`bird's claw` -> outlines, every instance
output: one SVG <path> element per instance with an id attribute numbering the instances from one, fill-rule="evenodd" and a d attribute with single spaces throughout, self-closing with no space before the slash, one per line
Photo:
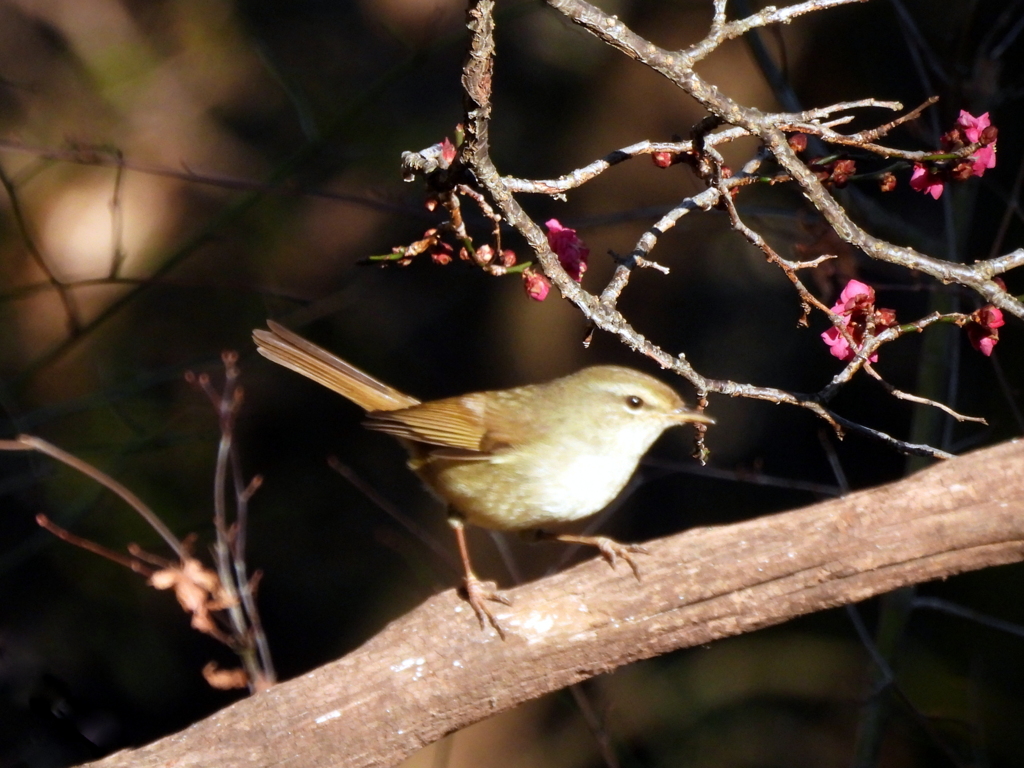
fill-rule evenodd
<path id="1" fill-rule="evenodd" d="M 511 600 L 496 590 L 492 582 L 483 582 L 473 575 L 467 575 L 464 584 L 464 590 L 468 601 L 479 619 L 482 629 L 486 629 L 488 623 L 494 628 L 502 639 L 506 638 L 505 631 L 487 604 L 487 600 L 510 606 Z"/>
<path id="2" fill-rule="evenodd" d="M 598 549 L 601 555 L 610 565 L 614 569 L 619 558 L 626 562 L 630 567 L 636 579 L 640 582 L 640 572 L 639 568 L 632 554 L 647 554 L 648 550 L 643 546 L 636 544 L 623 544 L 607 537 L 595 537 L 593 543 Z"/>

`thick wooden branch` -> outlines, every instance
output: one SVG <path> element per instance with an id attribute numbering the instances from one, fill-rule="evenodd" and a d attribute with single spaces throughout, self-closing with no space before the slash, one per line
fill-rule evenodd
<path id="1" fill-rule="evenodd" d="M 480 628 L 472 611 L 452 590 L 434 597 L 346 657 L 238 703 L 181 732 L 139 749 L 120 752 L 92 765 L 107 768 L 157 766 L 280 767 L 389 766 L 448 733 L 546 693 L 643 658 L 776 624 L 803 614 L 864 599 L 897 587 L 1024 559 L 1024 441 L 1017 440 L 939 464 L 899 482 L 805 508 L 734 525 L 697 529 L 650 543 L 641 584 L 622 565 L 617 573 L 598 560 L 508 592 L 514 604 L 498 613 L 508 632 L 507 642 Z"/>

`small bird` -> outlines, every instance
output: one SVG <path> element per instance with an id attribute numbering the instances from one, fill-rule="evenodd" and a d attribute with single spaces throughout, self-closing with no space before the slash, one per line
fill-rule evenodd
<path id="1" fill-rule="evenodd" d="M 613 567 L 620 557 L 639 575 L 632 554 L 645 551 L 636 545 L 623 545 L 607 537 L 553 534 L 543 527 L 591 516 L 607 506 L 628 482 L 643 454 L 667 428 L 687 423 L 713 424 L 712 418 L 689 408 L 669 385 L 631 368 L 606 365 L 590 367 L 549 382 L 422 402 L 391 387 L 273 321 L 268 321 L 269 330 L 255 330 L 253 335 L 260 354 L 343 395 L 366 411 L 365 427 L 396 436 L 410 454 L 408 465 L 447 506 L 465 571 L 465 593 L 483 627 L 488 621 L 503 638 L 505 634 L 486 601 L 510 602 L 477 578 L 471 566 L 464 531 L 465 523 L 499 531 L 534 531 L 537 537 L 594 546 Z"/>

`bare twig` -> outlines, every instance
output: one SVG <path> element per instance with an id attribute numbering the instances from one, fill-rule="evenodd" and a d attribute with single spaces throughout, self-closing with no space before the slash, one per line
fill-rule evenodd
<path id="1" fill-rule="evenodd" d="M 872 258 L 922 272 L 944 283 L 958 283 L 977 292 L 989 303 L 1024 320 L 1024 303 L 1009 294 L 990 278 L 1024 264 L 1024 250 L 971 265 L 958 264 L 923 254 L 910 247 L 897 246 L 870 235 L 851 219 L 818 179 L 789 146 L 778 114 L 768 114 L 737 104 L 693 71 L 693 65 L 729 35 L 722 29 L 686 51 L 670 51 L 660 48 L 631 30 L 620 20 L 581 0 L 548 0 L 548 4 L 603 41 L 665 76 L 708 109 L 711 114 L 760 138 L 793 180 L 799 184 L 805 195 L 822 214 L 839 236 Z M 805 2 L 779 10 L 772 7 L 727 26 L 730 32 L 793 18 L 797 15 L 849 2 Z"/>
<path id="2" fill-rule="evenodd" d="M 987 425 L 987 420 L 982 417 L 970 416 L 961 414 L 948 406 L 930 399 L 903 392 L 886 381 L 873 367 L 870 363 L 865 363 L 863 367 L 866 372 L 874 378 L 892 395 L 898 399 L 938 408 L 960 422 L 972 422 Z"/>
<path id="3" fill-rule="evenodd" d="M 238 382 L 237 352 L 223 352 L 222 358 L 225 374 L 223 389 L 219 393 L 213 386 L 207 374 L 187 374 L 186 379 L 195 384 L 207 395 L 218 416 L 220 430 L 214 480 L 214 519 L 216 535 L 214 550 L 218 574 L 226 595 L 225 605 L 231 624 L 235 650 L 244 664 L 251 693 L 262 690 L 277 682 L 268 641 L 262 627 L 254 592 L 258 576 L 250 577 L 246 566 L 245 549 L 248 520 L 248 502 L 262 482 L 258 476 L 248 483 L 244 481 L 234 442 L 234 427 L 244 394 Z M 228 523 L 228 488 L 229 476 L 233 488 L 235 519 L 233 526 Z"/>
<path id="4" fill-rule="evenodd" d="M 186 553 L 181 542 L 148 506 L 136 495 L 120 483 L 88 463 L 37 437 L 29 435 L 20 435 L 14 440 L 0 440 L 0 450 L 35 450 L 59 461 L 89 477 L 118 495 L 136 511 L 164 540 L 181 560 L 186 558 Z"/>
<path id="5" fill-rule="evenodd" d="M 153 570 L 142 563 L 139 559 L 127 557 L 96 543 L 78 536 L 55 524 L 45 515 L 41 513 L 36 516 L 37 524 L 55 536 L 73 545 L 98 555 L 130 569 L 147 577 L 152 576 Z"/>

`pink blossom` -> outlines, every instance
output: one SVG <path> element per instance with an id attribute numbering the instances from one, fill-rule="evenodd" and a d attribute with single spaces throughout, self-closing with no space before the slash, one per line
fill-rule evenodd
<path id="1" fill-rule="evenodd" d="M 522 275 L 525 289 L 528 296 L 537 301 L 544 301 L 550 290 L 550 284 L 545 276 L 528 268 L 523 271 Z"/>
<path id="2" fill-rule="evenodd" d="M 959 153 L 969 145 L 981 145 L 967 158 L 928 164 L 915 163 L 910 182 L 911 188 L 929 194 L 935 199 L 941 197 L 945 183 L 949 181 L 964 181 L 973 176 L 983 177 L 985 171 L 996 166 L 996 148 L 998 129 L 992 125 L 988 113 L 976 117 L 962 109 L 953 129 L 942 136 L 940 142 L 942 153 Z"/>
<path id="3" fill-rule="evenodd" d="M 961 110 L 956 123 L 971 144 L 979 142 L 982 131 L 991 125 L 988 111 L 977 118 L 964 110 Z"/>
<path id="4" fill-rule="evenodd" d="M 995 143 L 990 145 L 981 147 L 973 156 L 973 175 L 981 177 L 987 169 L 995 168 L 996 162 L 996 148 Z"/>
<path id="5" fill-rule="evenodd" d="M 873 287 L 852 278 L 844 288 L 840 295 L 839 299 L 832 309 L 833 313 L 849 315 L 858 304 L 863 303 L 874 305 L 875 293 Z"/>
<path id="6" fill-rule="evenodd" d="M 847 334 L 853 339 L 858 349 L 862 345 L 869 321 L 875 329 L 883 329 L 896 324 L 895 311 L 888 309 L 875 307 L 875 292 L 871 286 L 856 280 L 850 280 L 844 288 L 837 302 L 832 308 L 832 312 L 840 316 Z M 829 347 L 832 355 L 845 362 L 852 360 L 856 353 L 839 329 L 833 326 L 821 334 L 821 338 Z M 869 356 L 869 362 L 875 363 L 878 358 L 877 353 Z"/>
<path id="7" fill-rule="evenodd" d="M 940 176 L 931 173 L 923 164 L 915 163 L 910 181 L 910 185 L 914 190 L 931 195 L 936 200 L 940 198 L 943 192 L 944 186 L 944 182 Z"/>
<path id="8" fill-rule="evenodd" d="M 974 116 L 962 109 L 955 125 L 969 143 L 980 143 L 984 144 L 973 156 L 973 175 L 981 177 L 986 170 L 996 167 L 996 129 L 991 127 L 991 121 L 987 112 L 978 117 Z"/>
<path id="9" fill-rule="evenodd" d="M 990 305 L 986 305 L 973 313 L 970 321 L 966 326 L 968 338 L 973 347 L 986 356 L 991 356 L 994 346 L 999 341 L 998 329 L 1004 325 L 1005 321 L 1001 310 Z"/>
<path id="10" fill-rule="evenodd" d="M 548 230 L 548 240 L 551 250 L 557 255 L 562 266 L 571 278 L 579 282 L 587 268 L 589 249 L 578 236 L 576 230 L 562 226 L 557 219 L 552 219 L 544 223 Z"/>
<path id="11" fill-rule="evenodd" d="M 854 354 L 846 340 L 835 327 L 831 327 L 820 335 L 823 340 L 829 347 L 831 354 L 844 362 L 854 359 Z M 878 355 L 874 355 L 869 362 L 876 362 Z"/>

